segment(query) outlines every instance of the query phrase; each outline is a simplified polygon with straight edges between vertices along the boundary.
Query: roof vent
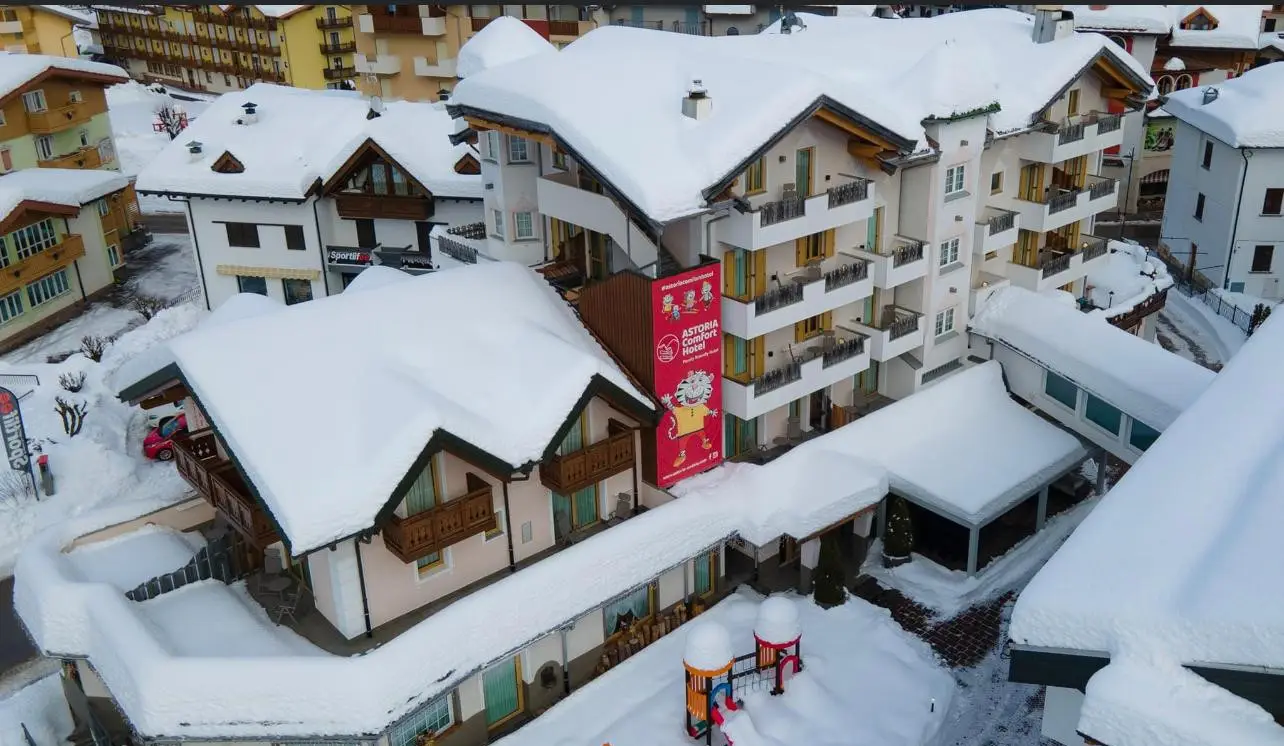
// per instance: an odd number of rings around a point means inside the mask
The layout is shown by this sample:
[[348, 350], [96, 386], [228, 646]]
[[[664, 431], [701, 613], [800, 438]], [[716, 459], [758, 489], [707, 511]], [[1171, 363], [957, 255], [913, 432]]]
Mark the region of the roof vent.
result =
[[1203, 90], [1202, 104], [1206, 105], [1216, 100], [1219, 96], [1219, 92], [1217, 88], [1210, 86]]
[[186, 144], [189, 154], [190, 160], [194, 162], [201, 160], [203, 151], [203, 145], [201, 142], [193, 140]]
[[369, 103], [369, 109], [365, 118], [368, 120], [380, 117], [384, 111], [384, 105], [380, 96], [371, 96]]
[[252, 124], [258, 121], [257, 104], [250, 102], [246, 102], [240, 106], [244, 110], [244, 114], [237, 120], [237, 124], [247, 125]]
[[703, 85], [701, 80], [697, 79], [692, 82], [687, 95], [682, 102], [682, 111], [683, 115], [696, 120], [700, 120], [712, 113], [712, 99]]

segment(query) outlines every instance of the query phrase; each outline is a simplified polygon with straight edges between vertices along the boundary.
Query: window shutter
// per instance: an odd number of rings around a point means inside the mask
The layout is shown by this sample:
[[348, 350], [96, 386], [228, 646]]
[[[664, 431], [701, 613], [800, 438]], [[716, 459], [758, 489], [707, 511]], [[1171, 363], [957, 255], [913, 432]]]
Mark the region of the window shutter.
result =
[[807, 242], [807, 237], [803, 236], [795, 240], [796, 248], [796, 267], [804, 267], [806, 264]]
[[822, 313], [821, 324], [822, 331], [831, 331], [833, 328], [833, 311]]
[[766, 292], [767, 284], [766, 257], [766, 251], [753, 252], [754, 270], [753, 274], [754, 280], [754, 294], [756, 298]]
[[755, 378], [762, 376], [764, 371], [765, 347], [765, 338], [760, 336], [754, 339], [752, 343], [752, 371]]
[[807, 338], [806, 331], [806, 321], [801, 321], [794, 324], [794, 339], [795, 343], [801, 343]]
[[823, 241], [823, 255], [827, 258], [833, 257], [835, 252], [836, 234], [836, 229], [831, 229], [826, 231], [825, 230]]

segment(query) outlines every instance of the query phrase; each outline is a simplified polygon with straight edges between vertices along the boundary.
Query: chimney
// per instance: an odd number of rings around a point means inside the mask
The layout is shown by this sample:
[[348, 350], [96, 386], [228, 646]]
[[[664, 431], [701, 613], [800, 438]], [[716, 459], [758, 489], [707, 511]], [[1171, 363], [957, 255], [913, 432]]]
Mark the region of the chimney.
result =
[[369, 120], [380, 117], [384, 111], [384, 105], [380, 96], [372, 96], [369, 101], [369, 109], [365, 118]]
[[1035, 5], [1033, 39], [1037, 43], [1046, 43], [1071, 36], [1074, 32], [1073, 13], [1065, 10], [1062, 5]]
[[1203, 89], [1202, 105], [1207, 105], [1217, 100], [1219, 93], [1217, 88], [1210, 86]]
[[245, 102], [241, 107], [244, 111], [243, 116], [237, 120], [239, 124], [248, 125], [252, 124], [258, 121], [257, 104], [250, 102]]
[[700, 120], [709, 116], [712, 111], [712, 100], [703, 86], [701, 80], [697, 79], [692, 82], [688, 93], [682, 102], [682, 111], [683, 115], [695, 120]]
[[203, 145], [201, 142], [193, 140], [186, 144], [189, 154], [190, 161], [197, 162], [201, 160], [203, 156]]

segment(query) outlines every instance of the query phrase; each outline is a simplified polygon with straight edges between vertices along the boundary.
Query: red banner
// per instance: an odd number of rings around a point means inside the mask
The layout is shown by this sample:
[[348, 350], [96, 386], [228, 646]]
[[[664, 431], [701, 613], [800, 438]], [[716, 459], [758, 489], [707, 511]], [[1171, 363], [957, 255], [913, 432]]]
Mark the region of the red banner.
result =
[[722, 462], [721, 369], [721, 290], [720, 264], [698, 267], [678, 275], [657, 280], [652, 283], [652, 303], [655, 347], [654, 378], [655, 393], [667, 410], [657, 429], [657, 486], [667, 487], [684, 478], [714, 467]]

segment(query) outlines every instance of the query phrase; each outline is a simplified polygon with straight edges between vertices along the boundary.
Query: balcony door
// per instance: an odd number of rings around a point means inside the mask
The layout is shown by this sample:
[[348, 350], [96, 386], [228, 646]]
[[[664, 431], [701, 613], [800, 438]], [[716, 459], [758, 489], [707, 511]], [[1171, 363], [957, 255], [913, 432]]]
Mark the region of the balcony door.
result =
[[732, 249], [725, 252], [723, 260], [724, 282], [724, 295], [744, 301], [760, 296], [766, 289], [766, 251], [751, 252], [741, 249]]
[[486, 670], [482, 676], [483, 691], [485, 706], [486, 723], [488, 727], [494, 727], [510, 719], [520, 713], [524, 705], [520, 680], [521, 668], [517, 656], [495, 665]]
[[796, 150], [796, 189], [799, 197], [806, 198], [812, 196], [812, 188], [814, 167], [813, 162], [814, 148], [805, 148]]
[[1044, 164], [1034, 163], [1023, 167], [1020, 172], [1020, 179], [1018, 193], [1018, 198], [1026, 201], [1041, 202], [1043, 197], [1044, 171]]
[[551, 493], [554, 523], [554, 542], [563, 542], [573, 534], [591, 526], [600, 520], [598, 493], [597, 485], [593, 484], [569, 495], [564, 495], [555, 492]]
[[867, 222], [867, 249], [872, 252], [878, 253], [882, 243], [882, 237], [885, 211], [885, 207], [876, 207], [872, 216]]

